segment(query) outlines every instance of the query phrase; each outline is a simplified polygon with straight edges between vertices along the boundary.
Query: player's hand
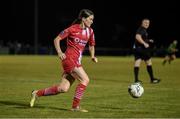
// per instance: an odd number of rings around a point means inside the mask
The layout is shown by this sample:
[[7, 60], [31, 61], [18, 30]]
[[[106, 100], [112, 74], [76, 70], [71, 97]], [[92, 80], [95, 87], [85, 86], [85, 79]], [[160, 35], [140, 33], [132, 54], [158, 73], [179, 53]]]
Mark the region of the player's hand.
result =
[[149, 39], [150, 44], [151, 43], [154, 43], [154, 40], [153, 39]]
[[58, 55], [61, 60], [62, 60], [66, 59], [66, 55], [63, 53], [59, 53]]
[[93, 62], [97, 63], [98, 62], [98, 58], [94, 57], [92, 59]]
[[147, 43], [145, 43], [143, 44], [145, 48], [148, 48], [149, 46], [149, 44]]

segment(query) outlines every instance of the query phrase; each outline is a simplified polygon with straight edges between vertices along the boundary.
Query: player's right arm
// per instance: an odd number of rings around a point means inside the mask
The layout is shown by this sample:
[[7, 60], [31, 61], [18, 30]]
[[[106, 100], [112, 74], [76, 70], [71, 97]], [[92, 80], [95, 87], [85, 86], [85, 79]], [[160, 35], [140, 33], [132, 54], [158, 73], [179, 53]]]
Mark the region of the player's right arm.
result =
[[139, 43], [144, 45], [145, 48], [148, 48], [149, 46], [149, 44], [145, 42], [140, 34], [136, 34], [135, 38]]
[[54, 45], [57, 52], [59, 58], [62, 60], [66, 58], [66, 56], [62, 51], [60, 45], [60, 41], [63, 39], [58, 35], [54, 40]]
[[62, 52], [60, 43], [61, 41], [62, 40], [68, 37], [70, 33], [70, 29], [72, 29], [70, 27], [66, 29], [59, 33], [59, 34], [54, 40], [54, 45], [58, 55], [61, 60], [64, 60], [66, 57], [66, 55]]

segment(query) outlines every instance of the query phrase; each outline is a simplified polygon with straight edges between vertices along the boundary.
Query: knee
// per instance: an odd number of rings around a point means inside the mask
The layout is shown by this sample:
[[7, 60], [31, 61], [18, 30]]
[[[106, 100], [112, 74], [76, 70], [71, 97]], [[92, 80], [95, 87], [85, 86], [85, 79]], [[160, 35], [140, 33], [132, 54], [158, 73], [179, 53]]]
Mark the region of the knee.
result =
[[69, 88], [68, 86], [59, 86], [58, 88], [58, 92], [63, 93], [64, 93], [68, 92]]
[[63, 94], [64, 93], [68, 92], [69, 88], [70, 87], [66, 87], [62, 89]]
[[90, 81], [89, 78], [84, 78], [81, 83], [87, 86], [88, 85]]
[[88, 77], [86, 80], [87, 85], [88, 85], [90, 81]]
[[152, 64], [152, 62], [153, 61], [150, 60], [146, 61], [146, 65], [149, 66], [153, 65]]
[[142, 60], [136, 60], [134, 64], [134, 67], [140, 67], [141, 61]]

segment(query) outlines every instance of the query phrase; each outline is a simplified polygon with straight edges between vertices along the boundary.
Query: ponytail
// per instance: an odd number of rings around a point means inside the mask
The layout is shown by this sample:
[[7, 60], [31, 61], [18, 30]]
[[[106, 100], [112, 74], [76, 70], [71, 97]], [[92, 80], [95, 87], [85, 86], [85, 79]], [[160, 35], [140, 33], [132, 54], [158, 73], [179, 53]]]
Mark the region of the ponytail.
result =
[[83, 16], [85, 18], [89, 17], [90, 15], [94, 15], [94, 14], [91, 10], [87, 9], [82, 9], [79, 14], [77, 19], [76, 19], [72, 22], [72, 26], [74, 24], [80, 24], [82, 21]]

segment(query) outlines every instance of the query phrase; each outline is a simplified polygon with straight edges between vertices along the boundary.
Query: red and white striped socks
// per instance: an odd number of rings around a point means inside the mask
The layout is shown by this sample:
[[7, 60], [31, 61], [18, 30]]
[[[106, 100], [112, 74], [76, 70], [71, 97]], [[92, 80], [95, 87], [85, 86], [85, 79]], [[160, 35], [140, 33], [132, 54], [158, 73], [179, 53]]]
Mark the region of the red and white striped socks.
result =
[[[78, 84], [75, 91], [75, 95], [73, 101], [72, 108], [78, 108], [80, 104], [80, 100], [82, 99], [84, 91], [85, 91], [86, 87], [86, 86], [82, 84]], [[58, 91], [58, 86], [53, 86], [48, 88], [42, 89], [37, 91], [37, 93], [36, 93], [38, 97], [42, 96], [55, 95], [61, 92]]]
[[59, 93], [58, 88], [58, 86], [54, 86], [47, 88], [36, 91], [38, 92], [36, 93], [38, 97], [42, 96], [55, 95]]
[[82, 98], [84, 92], [86, 88], [86, 86], [82, 84], [78, 84], [76, 88], [75, 95], [73, 101], [72, 108], [76, 108], [79, 107], [80, 103], [80, 101]]

